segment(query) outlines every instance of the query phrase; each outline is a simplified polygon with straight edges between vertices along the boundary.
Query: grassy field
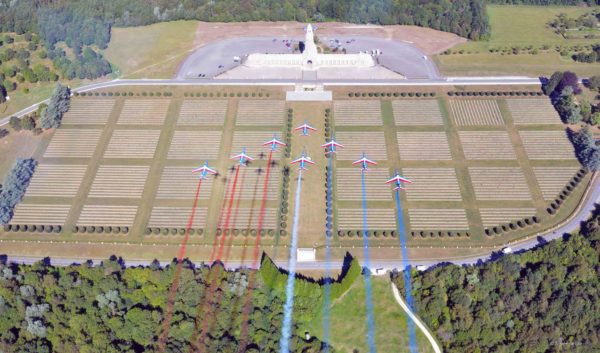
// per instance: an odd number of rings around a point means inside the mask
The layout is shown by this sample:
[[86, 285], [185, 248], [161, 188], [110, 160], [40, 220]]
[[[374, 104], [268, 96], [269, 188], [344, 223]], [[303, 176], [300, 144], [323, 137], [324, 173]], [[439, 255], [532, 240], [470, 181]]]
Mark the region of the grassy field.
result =
[[178, 65], [192, 50], [197, 25], [197, 21], [176, 21], [155, 24], [147, 26], [128, 28], [113, 28], [110, 42], [108, 47], [103, 53], [108, 60], [117, 67], [116, 76], [123, 78], [171, 78], [175, 73]]
[[[360, 352], [368, 352], [365, 296], [365, 284], [362, 275], [350, 290], [332, 304], [330, 311], [330, 341], [333, 347], [347, 353], [351, 353], [355, 348]], [[395, 300], [390, 285], [389, 277], [371, 277], [374, 302], [374, 308], [376, 335], [375, 341], [378, 352], [409, 352], [408, 345], [409, 340], [407, 330], [407, 316]], [[322, 310], [306, 328], [299, 328], [319, 337], [323, 337], [323, 314]], [[433, 352], [432, 347], [420, 330], [417, 329], [417, 340], [419, 353]]]
[[[557, 70], [569, 70], [574, 71], [580, 75], [591, 75], [600, 71], [600, 64], [578, 63], [569, 58], [562, 57], [553, 49], [556, 45], [570, 47], [577, 45], [590, 45], [598, 43], [596, 39], [566, 39], [556, 33], [546, 25], [560, 13], [565, 13], [570, 17], [577, 17], [582, 14], [591, 11], [591, 8], [580, 7], [542, 6], [508, 6], [488, 5], [487, 9], [490, 20], [491, 30], [491, 36], [489, 40], [476, 42], [470, 41], [452, 48], [453, 53], [463, 49], [464, 54], [438, 55], [436, 60], [442, 73], [446, 75], [502, 75], [515, 74], [536, 76], [541, 75], [548, 75]], [[537, 48], [547, 45], [552, 49], [535, 54], [504, 55], [497, 53], [489, 53], [490, 49], [518, 46], [525, 47], [530, 45]]]
[[[192, 235], [190, 257], [195, 260], [210, 259], [211, 249], [224, 238], [215, 236], [217, 228], [223, 228], [223, 215], [230, 212], [229, 228], [239, 230], [223, 244], [231, 259], [248, 258], [255, 238], [239, 233], [247, 227], [248, 210], [258, 215], [266, 164], [264, 153], [260, 159], [260, 142], [239, 139], [258, 134], [268, 140], [274, 132], [284, 137], [286, 110], [292, 107], [294, 126], [307, 120], [320, 130], [308, 137], [292, 134], [292, 157], [296, 157], [304, 150], [318, 163], [304, 173], [299, 247], [317, 247], [319, 259], [323, 257], [325, 222], [325, 159], [319, 146], [324, 140], [324, 110], [331, 109], [336, 138], [348, 148], [338, 154], [333, 178], [335, 185], [333, 256], [340, 257], [348, 250], [360, 258], [361, 237], [337, 236], [337, 229], [359, 231], [362, 227], [360, 171], [350, 163], [363, 150], [369, 153], [385, 153], [386, 158], [370, 157], [380, 162], [372, 173], [366, 173], [370, 228], [381, 232], [369, 239], [373, 257], [379, 259], [399, 257], [398, 239], [389, 235], [396, 227], [394, 195], [384, 181], [396, 169], [429, 170], [441, 173], [443, 184], [416, 178], [413, 190], [400, 193], [412, 256], [424, 258], [473, 254], [540, 231], [567, 217], [581, 199], [588, 177], [576, 188], [553, 218], [544, 211], [551, 200], [543, 200], [533, 168], [559, 166], [578, 169], [578, 162], [570, 156], [564, 159], [530, 159], [520, 135], [527, 132], [560, 133], [565, 129], [557, 119], [545, 125], [517, 125], [507, 102], [524, 98], [449, 99], [438, 92], [438, 98], [382, 98], [349, 99], [336, 92], [334, 103], [285, 103], [282, 88], [215, 87], [207, 88], [162, 87], [152, 88], [153, 97], [145, 87], [123, 87], [98, 96], [73, 98], [73, 112], [95, 104], [112, 104], [104, 117], [88, 110], [85, 114], [92, 124], [69, 123], [68, 113], [64, 125], [54, 134], [48, 133], [36, 138], [28, 138], [25, 133], [11, 135], [3, 143], [2, 173], [6, 172], [16, 156], [32, 156], [49, 169], [57, 165], [78, 166], [86, 171], [80, 181], [74, 181], [74, 195], [57, 197], [32, 194], [26, 196], [23, 205], [72, 205], [66, 219], [55, 224], [64, 225], [62, 233], [0, 232], [4, 241], [32, 241], [23, 247], [29, 255], [42, 254], [46, 251], [65, 256], [103, 257], [123, 244], [137, 248], [126, 252], [132, 259], [151, 258], [170, 259], [183, 238], [180, 232], [185, 225], [192, 197], [178, 197], [180, 191], [193, 195], [194, 187], [182, 190], [177, 184], [188, 184], [188, 171], [207, 159], [222, 175], [211, 184], [206, 184], [198, 204], [200, 217], [206, 217], [203, 236]], [[513, 198], [478, 198], [471, 168], [499, 168], [519, 171], [518, 187], [531, 193], [529, 200], [516, 193]], [[83, 226], [82, 215], [98, 206], [138, 208], [127, 222], [130, 231], [126, 234], [99, 232], [72, 233], [73, 226]], [[542, 224], [493, 236], [485, 236], [480, 210], [504, 208], [526, 209], [542, 218]], [[488, 132], [504, 136], [510, 141], [503, 148], [514, 149], [514, 159], [468, 159], [461, 134]], [[223, 122], [204, 125], [180, 125], [181, 113], [186, 102], [195, 102], [210, 109], [216, 100], [224, 103]], [[252, 167], [260, 167], [264, 174], [255, 178], [251, 168], [241, 170], [232, 205], [225, 198], [232, 188], [234, 162], [228, 158], [243, 146], [254, 149], [250, 154], [257, 158]], [[398, 102], [416, 104], [417, 117], [429, 105], [437, 114], [433, 125], [401, 125], [402, 113], [412, 106], [394, 108]], [[289, 236], [276, 237], [269, 233], [261, 239], [261, 248], [278, 260], [287, 260]], [[100, 176], [102, 168], [129, 167], [146, 171], [140, 180], [129, 176], [118, 182]], [[154, 207], [178, 210], [179, 225], [150, 226]], [[293, 166], [289, 184], [288, 213], [283, 215], [288, 235], [292, 225], [296, 172]], [[475, 125], [462, 126], [455, 110], [458, 101], [468, 105], [467, 113], [477, 112]], [[79, 146], [77, 140], [65, 140], [65, 133], [83, 133], [94, 130], [99, 140]], [[418, 140], [401, 140], [423, 133], [427, 136], [439, 136], [443, 142], [435, 149], [420, 145]], [[485, 125], [480, 115], [485, 107], [479, 101], [497, 106], [494, 115], [501, 125]], [[465, 214], [454, 218], [463, 220], [450, 229], [437, 215], [448, 210]], [[414, 209], [432, 213], [435, 226], [428, 225], [410, 212]], [[243, 102], [254, 104], [249, 116], [254, 122], [250, 124], [239, 116]], [[282, 178], [280, 170], [290, 164], [290, 158], [281, 157], [271, 180]], [[266, 208], [277, 212], [281, 199], [278, 193], [265, 202]], [[355, 212], [357, 216], [340, 224], [340, 209]], [[219, 133], [220, 141], [207, 143], [201, 136], [206, 133]], [[338, 170], [355, 179], [350, 184], [338, 183]], [[171, 180], [162, 174], [175, 169], [183, 171], [180, 177]], [[373, 125], [351, 125], [362, 122], [363, 114], [371, 114]], [[18, 243], [3, 244], [8, 253], [18, 253]], [[157, 103], [164, 108], [161, 114], [143, 109]], [[272, 216], [266, 229], [276, 229], [281, 220]], [[490, 183], [507, 193], [512, 192], [498, 179]], [[137, 196], [115, 195], [115, 187], [126, 193], [140, 190]], [[138, 141], [112, 140], [125, 133]], [[448, 237], [447, 230], [461, 230], [462, 236]], [[448, 157], [438, 156], [445, 142], [448, 146]], [[71, 156], [65, 153], [90, 151], [88, 156]], [[214, 157], [206, 157], [213, 145], [219, 143]], [[336, 112], [335, 104], [346, 105], [346, 113]], [[156, 92], [173, 92], [173, 97], [157, 97]], [[274, 110], [275, 118], [267, 125], [263, 122]], [[128, 115], [137, 111], [146, 123]], [[172, 152], [188, 154], [190, 158], [180, 159]], [[480, 150], [496, 153], [488, 143]], [[37, 188], [53, 189], [42, 181]], [[73, 245], [65, 253], [63, 241]], [[135, 157], [150, 151], [151, 158]], [[106, 156], [109, 150], [123, 157]], [[503, 224], [517, 220], [504, 217]], [[436, 189], [442, 199], [427, 189]], [[106, 220], [103, 226], [118, 226]], [[543, 98], [535, 98], [536, 102], [543, 105]], [[163, 191], [170, 183], [173, 191]], [[341, 193], [352, 198], [339, 199]], [[146, 136], [154, 132], [156, 140]], [[251, 197], [253, 188], [260, 189]], [[153, 234], [158, 226], [160, 234]]]

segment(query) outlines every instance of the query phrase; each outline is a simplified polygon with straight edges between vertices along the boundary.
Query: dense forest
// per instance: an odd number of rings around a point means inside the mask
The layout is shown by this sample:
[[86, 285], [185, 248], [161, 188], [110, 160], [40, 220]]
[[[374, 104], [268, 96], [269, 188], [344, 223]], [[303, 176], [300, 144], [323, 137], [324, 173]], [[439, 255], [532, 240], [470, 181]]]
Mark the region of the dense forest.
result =
[[297, 0], [276, 1], [272, 0], [254, 0], [242, 1], [232, 0], [214, 1], [200, 0], [178, 1], [115, 0], [110, 2], [99, 0], [79, 0], [64, 2], [51, 2], [36, 0], [7, 1], [0, 0], [0, 31], [5, 32], [39, 32], [49, 46], [65, 39], [69, 47], [76, 48], [81, 45], [95, 44], [100, 48], [105, 47], [110, 37], [110, 27], [115, 26], [134, 26], [145, 25], [157, 22], [184, 19], [193, 19], [205, 21], [224, 21], [281, 20], [318, 21], [335, 20], [362, 23], [397, 24], [414, 24], [452, 32], [473, 39], [484, 38], [488, 33], [488, 23], [483, 0], [459, 0], [455, 1], [439, 0], [425, 2], [418, 0], [397, 1], [389, 0], [352, 0], [348, 1], [326, 0], [311, 1]]
[[498, 4], [511, 4], [534, 5], [579, 5], [586, 4], [590, 6], [596, 5], [600, 5], [600, 0], [488, 0], [489, 3]]
[[[595, 216], [584, 224], [579, 234], [566, 236], [564, 240], [552, 241], [532, 251], [504, 256], [497, 260], [476, 266], [442, 265], [424, 272], [413, 271], [412, 287], [417, 313], [436, 334], [447, 352], [531, 352], [600, 352], [600, 213], [596, 212]], [[403, 289], [402, 276], [394, 280]]]
[[[119, 259], [114, 257], [94, 267], [88, 264], [63, 267], [50, 266], [47, 260], [31, 266], [0, 263], [0, 351], [8, 353], [85, 352], [158, 352], [158, 338], [163, 329], [169, 289], [173, 280], [176, 266], [161, 267], [156, 263], [148, 267], [124, 268]], [[196, 267], [184, 261], [177, 292], [174, 299], [173, 313], [165, 352], [188, 352], [192, 341], [203, 341], [197, 348], [203, 352], [278, 352], [287, 274], [279, 271], [268, 258], [264, 256], [260, 271], [249, 270], [227, 271], [220, 265]], [[294, 310], [296, 323], [312, 319], [322, 305], [323, 285], [303, 279], [297, 279]], [[344, 278], [331, 284], [333, 299], [350, 287], [361, 271], [357, 261], [347, 258], [347, 266]], [[327, 347], [316, 338], [307, 338], [303, 336], [292, 336], [291, 347], [293, 352], [311, 353], [324, 352]], [[245, 339], [240, 339], [241, 331], [246, 333]]]

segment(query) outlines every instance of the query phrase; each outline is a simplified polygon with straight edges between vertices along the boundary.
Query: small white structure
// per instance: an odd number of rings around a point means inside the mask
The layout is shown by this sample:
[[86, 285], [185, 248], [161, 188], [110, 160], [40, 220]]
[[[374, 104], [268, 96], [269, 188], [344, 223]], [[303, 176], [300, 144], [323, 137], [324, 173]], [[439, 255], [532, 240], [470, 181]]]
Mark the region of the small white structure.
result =
[[314, 39], [314, 34], [312, 26], [309, 23], [306, 28], [305, 41], [304, 40], [305, 48], [302, 54], [266, 54], [258, 53], [250, 54], [244, 64], [249, 67], [291, 67], [300, 68], [303, 70], [316, 70], [320, 68], [364, 68], [376, 66], [371, 55], [365, 53], [353, 54], [319, 54]]
[[297, 251], [297, 261], [300, 262], [312, 262], [316, 261], [316, 249], [312, 248], [298, 248]]
[[510, 247], [506, 247], [502, 249], [503, 254], [511, 254], [513, 251], [514, 250]]
[[295, 90], [286, 92], [286, 101], [332, 101], [332, 91], [325, 91], [322, 85], [307, 84], [295, 85]]
[[372, 275], [377, 276], [382, 276], [387, 274], [389, 270], [385, 268], [376, 268], [374, 272], [372, 272]]

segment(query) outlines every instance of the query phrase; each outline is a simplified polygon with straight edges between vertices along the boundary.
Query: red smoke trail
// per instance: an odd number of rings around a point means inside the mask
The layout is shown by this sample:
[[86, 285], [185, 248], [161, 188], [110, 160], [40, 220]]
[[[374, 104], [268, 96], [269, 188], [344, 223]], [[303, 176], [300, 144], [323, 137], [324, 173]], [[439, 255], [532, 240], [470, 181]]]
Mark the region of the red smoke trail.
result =
[[[257, 268], [260, 251], [261, 233], [264, 221], [266, 210], [267, 195], [272, 159], [272, 150], [269, 154], [267, 165], [260, 208], [257, 229], [257, 235], [254, 246], [253, 255], [252, 268], [256, 269]], [[248, 324], [251, 307], [251, 302], [255, 279], [256, 271], [251, 271], [249, 274], [248, 287], [244, 298], [242, 316], [242, 325], [239, 342], [238, 352], [244, 352], [247, 344], [248, 334]]]
[[173, 313], [173, 308], [182, 270], [183, 263], [182, 261], [185, 256], [187, 243], [189, 239], [190, 230], [193, 226], [196, 210], [198, 200], [202, 182], [201, 177], [198, 183], [196, 192], [190, 216], [188, 221], [184, 238], [179, 248], [177, 255], [177, 265], [174, 278], [167, 298], [167, 303], [165, 316], [159, 340], [159, 352], [164, 352], [168, 340], [168, 336]]
[[[191, 341], [191, 345], [193, 350], [199, 349], [204, 342], [207, 331], [208, 322], [207, 317], [208, 319], [211, 315], [205, 312], [213, 300], [213, 296], [218, 286], [218, 279], [221, 267], [219, 265], [215, 270], [210, 272], [215, 276], [209, 276], [209, 280], [211, 285], [207, 293], [207, 297], [204, 298], [204, 305], [202, 306], [203, 310], [198, 310], [195, 321], [196, 323], [194, 332], [191, 337], [199, 336], [198, 338]], [[218, 261], [221, 259], [224, 243], [226, 238], [224, 231], [229, 228], [230, 219], [234, 201], [240, 166], [238, 165], [236, 168], [235, 174], [227, 207], [224, 225], [223, 224], [221, 239], [216, 257], [214, 257], [214, 261]], [[202, 320], [202, 326], [199, 325], [200, 318], [200, 314], [204, 314]], [[197, 331], [200, 326], [200, 332]], [[212, 258], [210, 262], [214, 262]]]
[[[225, 187], [225, 192], [223, 200], [224, 200], [220, 210], [219, 217], [216, 229], [221, 229], [221, 228], [225, 213], [225, 209], [227, 205], [228, 196], [230, 191], [230, 184], [229, 182], [233, 179], [229, 178]], [[216, 253], [218, 238], [217, 234], [215, 233], [214, 239], [212, 247], [211, 254], [208, 262], [210, 266], [214, 260], [214, 256], [215, 258]]]
[[234, 179], [231, 193], [224, 225], [220, 243], [218, 251], [215, 260], [221, 260], [223, 253], [224, 244], [227, 237], [224, 234], [227, 229], [229, 229], [230, 222], [234, 199], [235, 197], [236, 187], [238, 179], [239, 171], [239, 166], [238, 164], [236, 171]]
[[[256, 199], [257, 191], [258, 193], [259, 176], [257, 176], [253, 190], [253, 194], [249, 212], [248, 221], [245, 228], [246, 230], [250, 230], [254, 214], [254, 210]], [[245, 236], [242, 252], [240, 260], [240, 269], [245, 263], [246, 256], [247, 250], [247, 246], [250, 238], [249, 236]]]
[[242, 197], [242, 193], [245, 182], [245, 177], [247, 168], [244, 168], [242, 172], [240, 183], [241, 186], [240, 189], [237, 201], [235, 206], [231, 224], [231, 228], [228, 241], [227, 240], [226, 252], [223, 258], [222, 257], [222, 262], [225, 264], [229, 257], [232, 246], [234, 235], [233, 230], [236, 229], [238, 212], [239, 212], [239, 208]]
[[[254, 210], [256, 202], [256, 198], [258, 191], [258, 187], [260, 180], [260, 174], [257, 169], [257, 176], [254, 184], [251, 201], [249, 214], [245, 229], [243, 230], [250, 230], [252, 223], [254, 215]], [[242, 298], [237, 296], [231, 306], [230, 318], [230, 322], [229, 327], [233, 327], [235, 321], [237, 317], [238, 309], [240, 303]], [[242, 269], [245, 264], [247, 249], [250, 237], [247, 234], [244, 238], [244, 242], [240, 259], [240, 264], [239, 268]]]

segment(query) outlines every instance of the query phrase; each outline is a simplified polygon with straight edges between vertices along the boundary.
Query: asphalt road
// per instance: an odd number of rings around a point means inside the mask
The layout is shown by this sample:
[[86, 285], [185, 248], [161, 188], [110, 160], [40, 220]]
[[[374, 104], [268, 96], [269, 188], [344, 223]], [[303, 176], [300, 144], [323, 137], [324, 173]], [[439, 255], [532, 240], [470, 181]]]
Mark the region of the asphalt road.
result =
[[399, 41], [388, 39], [368, 37], [337, 36], [339, 37], [322, 37], [321, 40], [325, 42], [330, 46], [339, 45], [346, 49], [347, 53], [370, 52], [377, 50], [382, 52], [374, 57], [379, 64], [391, 70], [401, 74], [409, 79], [439, 79], [440, 75], [436, 65], [433, 61], [420, 50], [408, 42]]
[[293, 43], [288, 48], [283, 41], [284, 37], [240, 37], [214, 42], [200, 48], [190, 55], [186, 59], [180, 66], [175, 78], [181, 80], [196, 78], [211, 78], [220, 74], [238, 65], [234, 60], [236, 56], [242, 58], [249, 54], [254, 53], [289, 54], [293, 48]]
[[[180, 80], [202, 78], [212, 78], [239, 65], [233, 58], [237, 56], [243, 58], [252, 53], [261, 53], [282, 54], [291, 53], [294, 45], [302, 38], [284, 37], [273, 37], [255, 36], [234, 38], [211, 43], [198, 49], [186, 59], [180, 67], [175, 78]], [[378, 49], [381, 53], [375, 57], [379, 64], [410, 79], [437, 79], [441, 77], [434, 62], [421, 51], [410, 43], [381, 38], [344, 36], [342, 37], [319, 37], [323, 42], [331, 47], [339, 46], [339, 51], [344, 48], [348, 54], [362, 52], [371, 52]], [[290, 47], [286, 46], [285, 40], [289, 41]]]
[[[572, 232], [578, 229], [582, 221], [586, 220], [600, 201], [600, 174], [595, 174], [583, 200], [573, 216], [563, 224], [542, 234], [537, 235], [508, 244], [514, 252], [524, 251], [536, 247], [545, 242], [560, 238], [565, 234]], [[439, 259], [419, 260], [408, 260], [411, 266], [424, 266], [428, 267], [443, 263], [453, 263], [459, 265], [471, 265], [491, 260], [493, 254], [501, 251], [502, 247], [498, 247], [494, 252], [490, 252], [480, 255]], [[297, 262], [296, 270], [324, 270], [328, 265], [328, 268], [342, 268], [343, 261], [336, 260], [328, 263], [324, 261], [306, 262]], [[401, 259], [384, 260], [374, 258], [370, 259], [370, 269], [374, 271], [381, 269], [391, 270], [396, 269], [401, 270], [404, 263]], [[55, 257], [51, 259], [53, 265], [66, 266], [75, 263], [82, 263], [88, 260]], [[8, 261], [16, 263], [31, 264], [41, 259], [41, 257], [19, 256], [9, 256]], [[149, 265], [151, 261], [126, 260], [124, 264], [128, 267], [144, 266]], [[249, 267], [247, 263], [242, 263], [238, 261], [227, 261], [226, 268], [233, 269], [241, 267]], [[277, 265], [283, 268], [287, 268], [287, 261], [276, 261]], [[106, 259], [99, 258], [97, 259], [88, 259], [93, 262], [98, 263]], [[167, 265], [169, 261], [162, 261], [160, 265]]]
[[[455, 77], [432, 79], [381, 80], [357, 80], [353, 79], [341, 80], [319, 80], [314, 82], [310, 82], [299, 80], [264, 80], [260, 79], [250, 80], [201, 79], [148, 79], [122, 80], [118, 79], [110, 81], [92, 84], [79, 87], [72, 89], [73, 92], [85, 92], [103, 88], [126, 86], [161, 86], [165, 85], [180, 86], [225, 86], [229, 85], [234, 86], [244, 85], [267, 86], [293, 86], [304, 83], [319, 84], [326, 86], [345, 86], [349, 85], [362, 86], [451, 86], [455, 85], [468, 86], [472, 85], [483, 86], [516, 85], [540, 85], [540, 80], [536, 78], [517, 76], [507, 76], [505, 77]], [[49, 99], [46, 99], [20, 111], [0, 119], [0, 126], [7, 124], [10, 116], [14, 116], [21, 117], [36, 110], [39, 104], [48, 103]]]

